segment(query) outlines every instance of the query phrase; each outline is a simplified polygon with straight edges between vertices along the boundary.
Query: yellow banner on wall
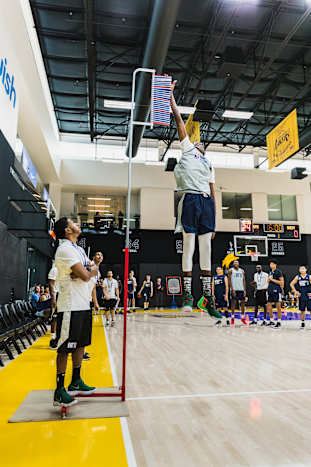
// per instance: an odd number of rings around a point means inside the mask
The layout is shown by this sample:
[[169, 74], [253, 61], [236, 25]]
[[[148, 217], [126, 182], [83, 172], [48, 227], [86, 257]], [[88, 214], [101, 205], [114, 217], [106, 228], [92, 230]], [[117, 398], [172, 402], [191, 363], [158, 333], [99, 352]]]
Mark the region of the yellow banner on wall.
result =
[[291, 113], [276, 126], [266, 137], [269, 165], [269, 169], [276, 167], [286, 160], [299, 150], [299, 138], [298, 134], [297, 111], [295, 108]]
[[198, 122], [193, 121], [193, 114], [190, 114], [185, 124], [186, 130], [190, 140], [192, 143], [196, 142], [200, 142], [200, 123]]

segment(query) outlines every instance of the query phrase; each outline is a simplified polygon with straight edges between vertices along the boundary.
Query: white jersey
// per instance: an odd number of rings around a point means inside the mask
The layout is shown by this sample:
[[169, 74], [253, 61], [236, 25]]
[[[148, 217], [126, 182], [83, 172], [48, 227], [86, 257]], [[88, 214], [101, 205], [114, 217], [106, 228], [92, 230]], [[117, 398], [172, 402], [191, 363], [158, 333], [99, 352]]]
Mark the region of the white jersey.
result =
[[[99, 283], [101, 276], [101, 275], [98, 269], [97, 275], [92, 277], [91, 278], [88, 283], [89, 285], [90, 301], [92, 301], [92, 292], [95, 286]], [[95, 265], [94, 261], [91, 261], [90, 265], [93, 266]]]
[[55, 264], [55, 262], [54, 261], [52, 267], [50, 270], [48, 274], [48, 280], [52, 280], [55, 281], [54, 288], [55, 293], [58, 293], [59, 289], [57, 278], [58, 276], [58, 272], [57, 268]]
[[182, 156], [179, 162], [174, 169], [174, 173], [177, 186], [176, 191], [184, 193], [205, 193], [210, 196], [210, 183], [215, 183], [215, 173], [210, 161], [191, 143], [187, 135], [186, 138], [181, 142], [182, 148]]
[[85, 267], [89, 261], [83, 248], [68, 240], [61, 240], [55, 256], [55, 264], [57, 268], [58, 274], [59, 295], [58, 298], [58, 312], [71, 311], [82, 311], [90, 309], [90, 302], [89, 283], [79, 278], [72, 280], [71, 278], [72, 266], [80, 262]]
[[231, 282], [232, 290], [237, 291], [244, 291], [244, 270], [240, 268], [238, 269], [232, 268], [230, 269], [231, 275]]
[[109, 299], [116, 299], [117, 297], [116, 293], [116, 289], [118, 289], [118, 281], [112, 278], [111, 280], [107, 278], [105, 278], [103, 282], [104, 289], [105, 287], [106, 289], [105, 294], [108, 295]]

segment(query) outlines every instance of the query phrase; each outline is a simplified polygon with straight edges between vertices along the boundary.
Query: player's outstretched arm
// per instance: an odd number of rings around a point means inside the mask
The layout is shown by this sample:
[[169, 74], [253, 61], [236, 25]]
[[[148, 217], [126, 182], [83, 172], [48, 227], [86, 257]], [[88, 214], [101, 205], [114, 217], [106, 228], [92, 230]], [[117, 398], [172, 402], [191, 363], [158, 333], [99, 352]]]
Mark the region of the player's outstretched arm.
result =
[[174, 89], [177, 82], [176, 80], [172, 82], [171, 91], [171, 101], [170, 101], [173, 114], [176, 122], [179, 139], [181, 141], [183, 141], [187, 135], [186, 128], [180, 113], [174, 97]]

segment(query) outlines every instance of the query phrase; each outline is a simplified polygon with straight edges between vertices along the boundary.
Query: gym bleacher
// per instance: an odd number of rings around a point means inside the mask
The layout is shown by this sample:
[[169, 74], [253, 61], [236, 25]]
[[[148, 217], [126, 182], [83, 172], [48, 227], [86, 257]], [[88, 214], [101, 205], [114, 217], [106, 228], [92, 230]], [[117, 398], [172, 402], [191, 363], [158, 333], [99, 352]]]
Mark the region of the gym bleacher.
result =
[[13, 359], [20, 354], [38, 338], [45, 334], [47, 330], [47, 326], [42, 318], [36, 316], [35, 311], [36, 311], [30, 301], [18, 300], [13, 303], [11, 303], [0, 305], [0, 366], [4, 367], [8, 361]]

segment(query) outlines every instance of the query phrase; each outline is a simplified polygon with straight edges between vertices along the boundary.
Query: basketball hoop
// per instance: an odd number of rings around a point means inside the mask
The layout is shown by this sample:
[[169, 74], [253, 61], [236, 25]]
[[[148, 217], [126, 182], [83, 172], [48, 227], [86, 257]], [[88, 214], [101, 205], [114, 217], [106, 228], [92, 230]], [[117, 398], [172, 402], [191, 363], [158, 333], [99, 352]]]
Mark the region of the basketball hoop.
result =
[[258, 262], [258, 258], [260, 254], [260, 252], [255, 251], [251, 251], [249, 254], [251, 258], [251, 261], [254, 262]]

